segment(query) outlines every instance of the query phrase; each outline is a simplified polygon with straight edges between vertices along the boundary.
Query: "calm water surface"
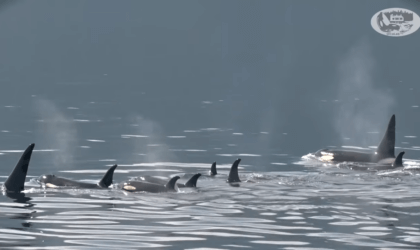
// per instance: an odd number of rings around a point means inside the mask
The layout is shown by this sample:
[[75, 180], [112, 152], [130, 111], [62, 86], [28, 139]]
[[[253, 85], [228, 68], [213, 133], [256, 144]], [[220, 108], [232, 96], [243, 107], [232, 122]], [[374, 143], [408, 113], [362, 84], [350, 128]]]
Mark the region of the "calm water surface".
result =
[[[37, 144], [30, 166], [24, 195], [16, 197], [0, 196], [0, 213], [1, 219], [0, 240], [2, 248], [25, 249], [50, 249], [64, 246], [70, 249], [113, 249], [119, 248], [196, 249], [205, 247], [212, 249], [246, 249], [250, 248], [279, 249], [418, 249], [420, 242], [420, 167], [420, 163], [414, 160], [405, 159], [406, 169], [371, 173], [350, 170], [345, 167], [317, 162], [308, 155], [302, 156], [277, 153], [268, 150], [240, 151], [238, 142], [244, 138], [259, 140], [272, 135], [262, 130], [247, 134], [236, 132], [231, 128], [195, 128], [187, 127], [175, 134], [166, 135], [161, 131], [156, 131], [157, 124], [141, 117], [126, 123], [107, 115], [101, 117], [85, 115], [83, 122], [74, 119], [68, 110], [76, 110], [76, 115], [82, 116], [83, 109], [64, 109], [47, 100], [34, 100], [44, 118], [30, 121], [36, 125], [38, 133], [47, 125], [52, 140]], [[123, 192], [117, 188], [119, 182], [141, 175], [168, 176], [198, 173], [203, 173], [198, 182], [198, 187], [182, 189], [179, 193], [168, 193], [156, 194]], [[114, 187], [107, 190], [86, 190], [70, 189], [64, 190], [42, 189], [35, 180], [39, 175], [48, 173], [93, 183], [100, 179], [105, 170], [114, 163], [120, 164], [114, 175]], [[239, 172], [243, 182], [238, 187], [227, 185], [226, 180], [231, 163], [238, 157], [242, 159]], [[1, 176], [2, 183], [22, 151], [15, 148], [6, 149], [4, 143], [1, 157], [11, 162]], [[74, 130], [82, 130], [91, 125], [112, 127], [108, 133], [101, 132], [101, 136], [84, 138]], [[219, 175], [213, 178], [207, 176], [211, 163], [210, 159], [217, 160]], [[406, 147], [407, 154], [416, 153], [417, 147]], [[9, 131], [2, 134], [9, 136], [19, 136], [19, 132]], [[197, 144], [193, 142], [206, 139], [209, 144]], [[105, 148], [113, 148], [116, 152], [107, 154]], [[77, 142], [69, 138], [78, 134]], [[118, 151], [116, 145], [128, 149]]]

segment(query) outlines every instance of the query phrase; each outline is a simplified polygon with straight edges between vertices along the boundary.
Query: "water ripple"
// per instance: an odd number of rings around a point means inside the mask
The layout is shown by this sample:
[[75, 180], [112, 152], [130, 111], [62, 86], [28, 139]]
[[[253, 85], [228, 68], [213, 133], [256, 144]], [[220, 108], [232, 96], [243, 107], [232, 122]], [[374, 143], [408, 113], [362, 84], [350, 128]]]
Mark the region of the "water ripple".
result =
[[[418, 177], [398, 176], [401, 180], [396, 180], [392, 175], [386, 177], [364, 173], [330, 170], [307, 174], [298, 171], [284, 172], [241, 172], [240, 178], [254, 182], [242, 182], [236, 187], [226, 183], [227, 172], [223, 171], [229, 164], [222, 165], [220, 174], [213, 178], [206, 176], [200, 178], [196, 189], [180, 189], [180, 193], [129, 193], [119, 190], [116, 183], [112, 188], [103, 190], [59, 189], [41, 189], [36, 182], [30, 181], [24, 195], [28, 197], [27, 201], [19, 202], [2, 196], [0, 202], [0, 217], [9, 227], [0, 229], [0, 244], [22, 249], [31, 249], [31, 245], [38, 245], [32, 249], [47, 249], [42, 241], [54, 239], [54, 246], [70, 249], [113, 249], [124, 247], [128, 249], [149, 248], [176, 248], [187, 243], [192, 249], [204, 246], [219, 249], [262, 248], [271, 249], [280, 247], [284, 249], [325, 249], [322, 242], [328, 241], [333, 249], [339, 249], [346, 245], [357, 247], [413, 249], [419, 242], [420, 226], [413, 218], [419, 218], [420, 214], [416, 209], [419, 205]], [[188, 169], [200, 168], [208, 170], [210, 164], [194, 163], [155, 162], [141, 165], [147, 169], [132, 169], [146, 171], [149, 167], [152, 171], [167, 164], [176, 166], [180, 175], [193, 173]], [[62, 170], [80, 176], [79, 180], [93, 183], [98, 180], [85, 175], [98, 175], [104, 171], [83, 169], [83, 170]]]

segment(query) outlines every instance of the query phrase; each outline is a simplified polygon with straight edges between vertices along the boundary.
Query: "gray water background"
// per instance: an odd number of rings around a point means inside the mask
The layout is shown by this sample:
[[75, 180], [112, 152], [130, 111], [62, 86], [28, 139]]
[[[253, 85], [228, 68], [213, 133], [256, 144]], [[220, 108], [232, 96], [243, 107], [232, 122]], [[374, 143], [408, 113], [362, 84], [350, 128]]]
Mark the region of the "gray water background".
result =
[[[32, 142], [37, 143], [27, 177], [28, 201], [20, 204], [3, 195], [0, 199], [0, 246], [33, 249], [63, 246], [76, 249], [101, 248], [134, 248], [191, 249], [203, 247], [222, 249], [260, 248], [275, 249], [417, 249], [420, 242], [419, 221], [420, 193], [418, 172], [414, 171], [378, 175], [345, 170], [302, 161], [301, 156], [327, 146], [354, 146], [368, 148], [377, 145], [391, 115], [397, 114], [397, 152], [405, 150], [405, 158], [415, 165], [420, 158], [418, 133], [420, 121], [419, 78], [420, 32], [397, 38], [380, 35], [371, 28], [370, 18], [384, 8], [401, 7], [420, 13], [420, 1], [85, 1], [37, 1], [10, 2], [0, 5], [0, 116], [1, 183], [5, 180], [24, 148]], [[241, 177], [258, 183], [243, 183], [240, 188], [228, 186], [222, 177], [213, 179], [203, 177], [198, 180], [199, 189], [176, 194], [148, 194], [128, 195], [116, 189], [105, 191], [77, 190], [44, 192], [32, 179], [48, 173], [91, 182], [97, 181], [108, 166], [115, 163], [120, 164], [114, 176], [115, 183], [144, 174], [167, 176], [182, 173], [207, 172], [212, 162], [217, 161], [222, 174], [226, 174], [231, 163], [238, 157], [242, 158]]]

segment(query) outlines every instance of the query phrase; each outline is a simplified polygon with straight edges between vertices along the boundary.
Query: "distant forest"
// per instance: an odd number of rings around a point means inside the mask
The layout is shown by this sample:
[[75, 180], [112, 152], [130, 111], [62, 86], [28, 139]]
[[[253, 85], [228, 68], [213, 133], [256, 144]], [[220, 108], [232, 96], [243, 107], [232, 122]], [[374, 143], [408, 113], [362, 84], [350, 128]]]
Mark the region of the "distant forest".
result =
[[413, 13], [409, 13], [405, 11], [404, 12], [402, 11], [393, 11], [391, 12], [386, 12], [384, 13], [387, 18], [390, 19], [391, 15], [401, 15], [404, 19], [404, 21], [413, 21]]

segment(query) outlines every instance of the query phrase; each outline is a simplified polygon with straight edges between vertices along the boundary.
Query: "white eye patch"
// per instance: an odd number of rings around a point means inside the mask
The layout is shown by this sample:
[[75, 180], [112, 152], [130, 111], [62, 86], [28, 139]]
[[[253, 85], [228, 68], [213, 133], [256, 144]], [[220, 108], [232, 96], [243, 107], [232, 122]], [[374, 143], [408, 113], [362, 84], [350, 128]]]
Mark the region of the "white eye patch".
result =
[[128, 190], [135, 190], [137, 189], [133, 186], [129, 185], [124, 185], [123, 189]]
[[46, 183], [45, 186], [49, 188], [56, 188], [59, 187], [55, 185], [50, 183]]

